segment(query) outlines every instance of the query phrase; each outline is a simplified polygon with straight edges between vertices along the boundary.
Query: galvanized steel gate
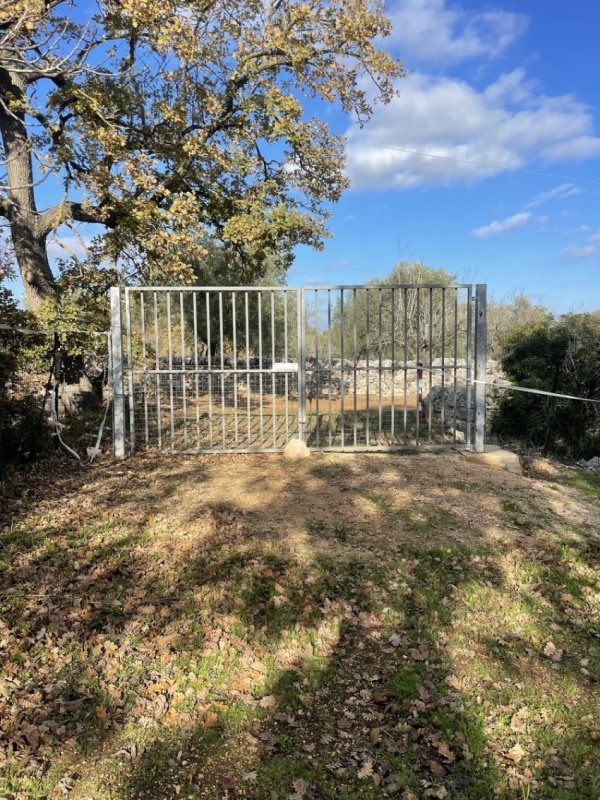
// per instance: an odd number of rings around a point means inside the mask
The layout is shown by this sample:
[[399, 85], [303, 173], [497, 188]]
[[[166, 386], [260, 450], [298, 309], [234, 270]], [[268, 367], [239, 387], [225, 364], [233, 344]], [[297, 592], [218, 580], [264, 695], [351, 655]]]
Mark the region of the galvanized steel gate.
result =
[[117, 456], [149, 446], [175, 453], [280, 451], [294, 435], [303, 438], [311, 448], [322, 450], [369, 450], [430, 449], [451, 446], [482, 450], [485, 444], [486, 286], [398, 285], [375, 285], [320, 287], [132, 287], [111, 289], [112, 376], [114, 399], [114, 443]]

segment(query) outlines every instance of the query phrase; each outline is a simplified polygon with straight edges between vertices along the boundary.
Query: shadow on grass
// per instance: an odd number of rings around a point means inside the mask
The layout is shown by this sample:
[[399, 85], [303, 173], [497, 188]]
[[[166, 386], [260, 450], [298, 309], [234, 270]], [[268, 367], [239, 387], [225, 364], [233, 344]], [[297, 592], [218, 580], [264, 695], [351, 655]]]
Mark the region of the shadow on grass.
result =
[[[457, 678], [447, 643], [465, 608], [457, 601], [463, 588], [505, 590], [500, 554], [490, 552], [483, 529], [471, 522], [470, 532], [482, 545], [432, 547], [431, 539], [460, 527], [459, 514], [436, 507], [435, 497], [402, 506], [385, 497], [383, 459], [365, 459], [358, 471], [324, 461], [289, 467], [273, 492], [258, 460], [249, 461], [246, 492], [265, 491], [262, 503], [250, 513], [232, 494], [199, 500], [189, 519], [203, 520], [202, 537], [188, 542], [169, 538], [169, 516], [184, 499], [178, 488], [190, 482], [201, 498], [213, 478], [206, 459], [191, 466], [186, 462], [128, 462], [104, 485], [77, 479], [74, 487], [83, 501], [99, 501], [77, 525], [56, 521], [40, 527], [14, 525], [3, 539], [2, 567], [6, 590], [0, 601], [11, 646], [2, 652], [7, 717], [1, 732], [15, 773], [11, 791], [25, 778], [31, 798], [47, 795], [68, 763], [78, 775], [78, 763], [98, 757], [93, 778], [108, 798], [219, 798], [239, 795], [264, 800], [296, 794], [310, 798], [398, 797], [406, 788], [421, 796], [471, 799], [492, 796], [511, 798], [529, 790], [521, 772], [492, 749], [484, 709]], [[573, 621], [547, 586], [569, 583], [571, 567], [554, 553], [549, 556], [554, 573], [539, 576], [551, 619], [564, 635]], [[479, 642], [488, 659], [499, 660], [515, 684], [527, 677], [519, 652], [498, 655], [494, 637]], [[595, 798], [589, 766], [571, 788], [545, 783], [543, 797]], [[349, 491], [335, 519], [323, 514], [319, 502], [325, 484], [340, 480]], [[302, 501], [303, 530], [292, 532], [285, 525], [285, 492], [296, 506]], [[148, 519], [164, 513], [164, 549], [158, 550], [148, 532]], [[364, 499], [373, 507], [371, 553], [361, 548], [369, 534], [359, 503]], [[573, 682], [589, 686], [567, 658], [559, 665]], [[566, 734], [557, 755], [566, 762], [577, 738]], [[576, 648], [589, 647], [592, 633], [584, 627]], [[406, 479], [418, 488], [419, 477], [409, 463]], [[420, 549], [406, 541], [406, 532], [423, 539]]]
[[[270, 698], [278, 698], [277, 710], [266, 712], [255, 702], [239, 704], [221, 714], [215, 727], [208, 730], [199, 725], [186, 732], [177, 731], [151, 742], [117, 787], [119, 798], [168, 798], [174, 790], [186, 797], [224, 797], [228, 791], [251, 798], [288, 797], [304, 786], [308, 797], [339, 798], [398, 796], [403, 790], [429, 791], [429, 797], [443, 797], [443, 788], [467, 799], [492, 795], [501, 778], [486, 758], [484, 722], [476, 707], [468, 708], [448, 682], [453, 670], [443, 655], [444, 632], [452, 621], [451, 587], [464, 580], [483, 580], [498, 586], [502, 577], [489, 564], [477, 571], [467, 553], [434, 550], [425, 554], [411, 551], [384, 570], [361, 564], [349, 564], [345, 576], [332, 574], [330, 564], [321, 564], [324, 580], [305, 588], [298, 600], [319, 605], [324, 616], [327, 609], [346, 608], [335, 645], [327, 656], [305, 655], [264, 688]], [[278, 639], [294, 619], [271, 612], [269, 605], [272, 583], [239, 574], [237, 563], [223, 565], [227, 575], [239, 589], [233, 605], [247, 622], [253, 620], [270, 642]], [[267, 559], [260, 574], [274, 569], [277, 581], [289, 577], [289, 564], [280, 559]], [[389, 603], [382, 615], [380, 592], [393, 577], [406, 583], [408, 591], [391, 591], [384, 596]]]

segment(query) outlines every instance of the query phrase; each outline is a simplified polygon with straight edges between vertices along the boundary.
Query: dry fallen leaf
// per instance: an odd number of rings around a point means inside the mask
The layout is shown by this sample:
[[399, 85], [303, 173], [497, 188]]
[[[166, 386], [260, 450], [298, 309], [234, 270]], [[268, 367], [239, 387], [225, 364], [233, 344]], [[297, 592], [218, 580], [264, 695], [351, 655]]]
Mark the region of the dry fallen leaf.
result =
[[292, 781], [292, 785], [294, 789], [294, 793], [292, 796], [292, 800], [302, 800], [304, 797], [308, 788], [308, 784], [303, 778], [297, 778]]
[[218, 721], [218, 715], [213, 711], [209, 711], [204, 718], [202, 724], [205, 729], [213, 728], [217, 725]]
[[276, 697], [272, 695], [268, 695], [261, 698], [258, 704], [261, 708], [272, 709], [276, 707], [278, 702]]
[[549, 641], [545, 646], [543, 651], [546, 656], [557, 662], [561, 660], [563, 654], [562, 650], [557, 649], [553, 642]]
[[509, 750], [507, 754], [508, 758], [515, 762], [515, 763], [519, 763], [525, 755], [525, 751], [520, 744], [517, 743], [514, 747]]
[[430, 768], [431, 773], [437, 777], [443, 777], [446, 773], [445, 769], [441, 763], [434, 759], [430, 759], [428, 762], [429, 770]]
[[517, 712], [511, 717], [510, 727], [512, 731], [517, 733], [524, 732], [526, 728], [526, 719], [528, 715], [528, 709], [525, 705]]
[[454, 755], [450, 749], [448, 743], [444, 741], [440, 741], [437, 745], [436, 749], [440, 754], [449, 761], [454, 761]]
[[381, 739], [381, 728], [377, 727], [371, 729], [369, 738], [373, 745], [377, 744]]
[[373, 775], [373, 763], [371, 759], [366, 759], [363, 763], [357, 774], [360, 779], [364, 779]]

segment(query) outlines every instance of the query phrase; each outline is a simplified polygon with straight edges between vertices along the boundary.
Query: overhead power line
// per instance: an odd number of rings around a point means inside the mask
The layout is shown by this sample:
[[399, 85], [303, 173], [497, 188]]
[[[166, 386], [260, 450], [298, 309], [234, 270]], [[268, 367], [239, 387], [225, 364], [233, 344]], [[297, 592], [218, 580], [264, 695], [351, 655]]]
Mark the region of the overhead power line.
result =
[[427, 158], [431, 158], [497, 170], [501, 171], [519, 173], [565, 181], [584, 183], [595, 185], [600, 185], [600, 180], [562, 175], [545, 172], [505, 166], [488, 162], [482, 162], [442, 155], [423, 152], [391, 145], [386, 145], [357, 139], [350, 142], [346, 141], [350, 144], [360, 144], [378, 149], [391, 150]]

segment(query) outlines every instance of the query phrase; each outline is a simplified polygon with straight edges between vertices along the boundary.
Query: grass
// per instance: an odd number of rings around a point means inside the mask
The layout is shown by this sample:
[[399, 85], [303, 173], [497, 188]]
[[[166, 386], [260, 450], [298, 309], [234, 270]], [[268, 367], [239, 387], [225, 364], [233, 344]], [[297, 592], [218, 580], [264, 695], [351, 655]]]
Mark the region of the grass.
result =
[[570, 469], [562, 472], [563, 483], [576, 489], [595, 503], [600, 505], [600, 473], [580, 469], [576, 470]]
[[448, 456], [322, 456], [291, 466], [277, 457], [223, 457], [171, 460], [143, 456], [83, 472], [57, 464], [48, 475], [24, 473], [5, 486], [0, 545], [0, 765], [0, 796], [16, 800], [66, 796], [104, 800], [243, 797], [253, 799], [425, 797], [576, 800], [600, 797], [599, 740], [600, 622], [600, 512], [589, 476], [570, 469], [537, 481], [497, 472]]

